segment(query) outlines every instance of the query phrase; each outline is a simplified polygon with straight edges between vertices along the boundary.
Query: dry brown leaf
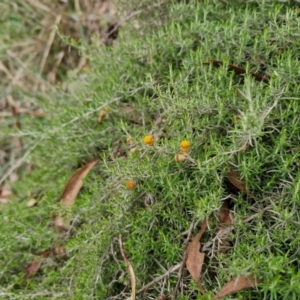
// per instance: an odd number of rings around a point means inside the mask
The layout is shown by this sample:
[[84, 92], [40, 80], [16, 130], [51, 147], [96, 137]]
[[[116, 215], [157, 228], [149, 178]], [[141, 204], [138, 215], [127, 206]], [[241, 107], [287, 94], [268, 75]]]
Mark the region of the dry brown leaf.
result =
[[37, 203], [38, 202], [34, 199], [30, 199], [26, 204], [27, 207], [32, 207], [36, 205]]
[[233, 165], [229, 164], [228, 167], [229, 170], [226, 176], [230, 183], [239, 190], [247, 193], [248, 192], [246, 188], [245, 180], [241, 178], [241, 174], [240, 173]]
[[61, 199], [62, 203], [67, 206], [73, 205], [76, 198], [83, 184], [83, 180], [98, 161], [99, 160], [97, 160], [86, 164], [86, 165], [75, 172], [69, 180], [62, 194]]
[[37, 254], [41, 257], [44, 258], [48, 257], [51, 253], [52, 251], [52, 250], [50, 247], [49, 249], [47, 249]]
[[12, 193], [12, 191], [10, 187], [6, 185], [5, 185], [1, 188], [0, 195], [0, 203], [3, 204], [9, 203], [8, 202], [9, 197]]
[[224, 200], [222, 204], [219, 214], [220, 217], [215, 230], [216, 235], [215, 239], [216, 243], [216, 248], [215, 252], [218, 253], [225, 253], [230, 249], [229, 236], [233, 228], [232, 223], [233, 225], [233, 219], [232, 215], [228, 206], [228, 201]]
[[23, 278], [28, 279], [38, 272], [39, 268], [40, 269], [42, 261], [40, 260], [36, 261], [33, 261], [29, 263], [25, 270], [25, 277]]
[[25, 269], [25, 274], [24, 278], [27, 279], [28, 279], [34, 275], [38, 272], [41, 266], [42, 262], [42, 258], [45, 258], [49, 256], [52, 250], [50, 249], [48, 249], [40, 253], [39, 254], [39, 258], [38, 260], [34, 260], [29, 263]]
[[64, 249], [60, 244], [58, 247], [57, 245], [54, 249], [54, 253], [57, 257], [62, 258], [66, 256], [66, 253]]
[[263, 282], [263, 280], [261, 279], [255, 279], [252, 274], [248, 276], [246, 276], [242, 275], [237, 277], [232, 278], [229, 282], [224, 285], [219, 292], [215, 295], [213, 299], [219, 299], [223, 297], [231, 294], [236, 293], [242, 290], [250, 288], [255, 288], [258, 284]]
[[12, 191], [10, 187], [6, 185], [4, 185], [1, 190], [0, 197], [3, 198], [8, 198], [12, 193]]
[[202, 294], [204, 294], [205, 293], [200, 283], [200, 277], [205, 255], [204, 253], [199, 252], [201, 247], [200, 240], [202, 236], [206, 230], [207, 226], [207, 221], [203, 221], [201, 225], [201, 229], [199, 233], [195, 235], [192, 241], [189, 245], [187, 249], [187, 255], [186, 266], [189, 272], [193, 278], [196, 282]]
[[135, 274], [133, 268], [131, 264], [126, 256], [125, 251], [122, 240], [122, 235], [119, 235], [119, 242], [121, 254], [126, 265], [129, 273], [130, 274], [131, 288], [131, 300], [135, 300], [136, 298], [136, 281]]
[[219, 213], [220, 217], [220, 224], [224, 224], [229, 225], [233, 223], [233, 218], [232, 218], [230, 210], [228, 205], [228, 201], [224, 200], [226, 201], [223, 201], [222, 206]]

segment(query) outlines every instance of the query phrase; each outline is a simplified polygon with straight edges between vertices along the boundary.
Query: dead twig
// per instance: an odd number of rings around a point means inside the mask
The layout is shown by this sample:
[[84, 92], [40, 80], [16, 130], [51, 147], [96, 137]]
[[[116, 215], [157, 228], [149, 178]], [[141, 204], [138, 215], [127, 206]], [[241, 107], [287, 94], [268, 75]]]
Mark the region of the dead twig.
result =
[[46, 46], [45, 50], [43, 54], [42, 60], [40, 66], [40, 73], [42, 73], [44, 69], [46, 61], [50, 51], [52, 45], [54, 40], [57, 28], [62, 18], [62, 15], [60, 14], [58, 15], [57, 15], [51, 32], [48, 40]]
[[139, 294], [151, 287], [151, 286], [157, 282], [158, 282], [168, 276], [172, 273], [176, 271], [181, 268], [182, 263], [179, 263], [173, 266], [163, 274], [155, 278], [149, 283], [147, 284], [136, 292], [136, 294]]
[[28, 149], [21, 158], [19, 158], [3, 175], [1, 179], [0, 177], [0, 184], [2, 184], [13, 172], [23, 164], [33, 149], [37, 146], [40, 141], [39, 140], [30, 147]]
[[122, 235], [119, 235], [119, 242], [121, 254], [126, 265], [128, 269], [130, 275], [131, 287], [131, 300], [135, 300], [136, 298], [136, 281], [134, 272], [133, 268], [131, 264], [126, 256], [122, 240]]

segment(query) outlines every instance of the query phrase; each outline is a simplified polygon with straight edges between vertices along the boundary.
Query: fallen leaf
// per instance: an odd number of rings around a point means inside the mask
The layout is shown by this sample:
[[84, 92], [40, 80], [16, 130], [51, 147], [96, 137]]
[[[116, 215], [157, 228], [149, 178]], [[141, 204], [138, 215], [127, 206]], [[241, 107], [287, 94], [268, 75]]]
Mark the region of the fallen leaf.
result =
[[228, 201], [224, 200], [226, 201], [223, 201], [222, 206], [219, 213], [220, 217], [220, 225], [224, 224], [229, 225], [233, 223], [233, 219], [228, 205]]
[[228, 201], [224, 200], [226, 201], [223, 201], [222, 206], [219, 213], [219, 220], [216, 226], [215, 232], [216, 234], [215, 239], [214, 237], [216, 247], [214, 252], [217, 254], [218, 253], [226, 253], [230, 248], [230, 238], [229, 236], [233, 228], [232, 223], [233, 225], [233, 218], [228, 205]]
[[121, 254], [126, 265], [129, 273], [130, 274], [131, 288], [131, 300], [135, 300], [136, 298], [136, 280], [133, 268], [131, 264], [126, 256], [124, 247], [122, 239], [122, 235], [119, 235], [119, 242]]
[[58, 247], [57, 245], [54, 249], [54, 253], [57, 257], [62, 258], [66, 256], [66, 253], [64, 249], [60, 244]]
[[12, 191], [10, 187], [6, 185], [5, 185], [1, 188], [0, 197], [0, 203], [4, 204], [8, 203], [9, 196], [12, 194]]
[[245, 185], [245, 180], [241, 178], [241, 174], [240, 173], [233, 165], [229, 164], [228, 167], [229, 170], [226, 176], [229, 182], [235, 187], [239, 190], [247, 193], [248, 192]]
[[37, 203], [38, 202], [34, 199], [30, 199], [26, 204], [27, 207], [32, 207], [36, 205]]
[[53, 249], [48, 248], [50, 249], [47, 249], [37, 254], [41, 257], [44, 258], [45, 258], [49, 256], [51, 254], [52, 250]]
[[219, 292], [215, 295], [213, 299], [219, 299], [223, 297], [231, 294], [236, 293], [242, 290], [250, 288], [255, 288], [258, 284], [263, 282], [263, 280], [261, 279], [255, 279], [252, 274], [248, 276], [241, 275], [237, 277], [232, 278], [229, 282], [224, 285]]
[[[227, 64], [229, 65], [227, 66], [229, 71], [233, 71], [237, 74], [239, 75], [246, 74], [246, 70], [243, 68], [242, 67], [231, 64]], [[269, 78], [265, 77], [262, 76], [254, 72], [250, 72], [250, 74], [255, 80], [260, 82], [269, 83]], [[215, 67], [219, 67], [225, 64], [221, 61], [217, 60], [212, 60], [212, 61], [202, 63], [205, 65], [211, 64], [212, 63]]]
[[61, 199], [62, 203], [67, 206], [73, 205], [76, 198], [83, 184], [83, 180], [98, 161], [99, 160], [97, 160], [86, 164], [86, 165], [75, 172], [69, 180], [62, 194]]
[[3, 198], [8, 198], [12, 193], [12, 191], [10, 187], [6, 185], [4, 185], [1, 190], [0, 197]]
[[200, 252], [200, 246], [201, 248], [200, 240], [202, 236], [206, 230], [207, 226], [207, 221], [203, 221], [201, 225], [201, 229], [199, 233], [195, 235], [188, 247], [187, 250], [187, 256], [186, 265], [187, 269], [193, 278], [196, 282], [202, 294], [204, 294], [205, 293], [200, 283], [200, 276], [205, 256], [205, 254]]
[[39, 268], [40, 269], [42, 261], [40, 260], [36, 261], [33, 261], [29, 263], [25, 270], [25, 279], [28, 279], [38, 272]]
[[38, 254], [39, 256], [39, 258], [30, 262], [25, 269], [25, 274], [24, 278], [27, 279], [28, 279], [34, 275], [38, 272], [40, 268], [42, 263], [42, 259], [48, 257], [50, 254], [52, 250], [50, 249], [48, 249]]

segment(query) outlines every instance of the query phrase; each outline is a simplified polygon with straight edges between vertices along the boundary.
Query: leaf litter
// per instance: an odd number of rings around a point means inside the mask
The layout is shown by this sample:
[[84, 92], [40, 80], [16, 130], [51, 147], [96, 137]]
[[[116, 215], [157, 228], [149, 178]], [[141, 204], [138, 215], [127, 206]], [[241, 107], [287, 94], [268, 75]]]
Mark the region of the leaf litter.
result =
[[[197, 284], [202, 294], [205, 294], [200, 281], [202, 268], [204, 262], [205, 254], [200, 251], [201, 245], [200, 241], [208, 226], [207, 221], [203, 221], [201, 225], [201, 229], [199, 233], [195, 235], [191, 242], [186, 249], [186, 265], [187, 269]], [[61, 202], [64, 206], [68, 207], [73, 205], [78, 194], [83, 184], [83, 180], [98, 161], [92, 161], [74, 173], [69, 180], [61, 196]], [[218, 299], [230, 294], [235, 293], [244, 289], [256, 287], [263, 280], [255, 280], [253, 275], [246, 276], [242, 275], [241, 276], [232, 278], [229, 282], [224, 285], [219, 292], [215, 295], [214, 299]], [[48, 257], [51, 253], [58, 257], [65, 257], [65, 252], [62, 246], [58, 246], [52, 249], [48, 249], [40, 253], [38, 259], [29, 263], [25, 270], [25, 279], [30, 278], [40, 270], [43, 260]], [[228, 202], [224, 200], [220, 213], [220, 218], [216, 228], [216, 236], [226, 228], [232, 228], [233, 220], [231, 213], [228, 207]], [[226, 177], [230, 183], [240, 191], [247, 192], [245, 182], [241, 177], [241, 173], [229, 164], [229, 170]], [[131, 299], [135, 299], [136, 291], [136, 281], [133, 268], [126, 256], [121, 235], [119, 239], [121, 253], [129, 272], [131, 281]], [[65, 224], [63, 217], [57, 216], [55, 220], [55, 228], [61, 231], [69, 230], [69, 225]], [[228, 70], [236, 72], [238, 74], [246, 74], [245, 69], [234, 65], [228, 65]], [[268, 82], [268, 79], [254, 73], [250, 74], [258, 81]], [[231, 229], [219, 240], [221, 244], [227, 244], [228, 236]], [[27, 204], [28, 207], [34, 206], [37, 202], [32, 198]], [[217, 61], [213, 61], [213, 65], [220, 67], [224, 62]], [[161, 115], [157, 120], [157, 127], [162, 121]]]
[[[198, 234], [195, 235], [191, 242], [188, 246], [187, 251], [186, 267], [190, 274], [197, 284], [201, 293], [206, 294], [202, 286], [200, 281], [202, 268], [203, 266], [205, 255], [204, 253], [200, 252], [201, 245], [200, 241], [208, 226], [207, 221], [203, 221], [201, 225], [201, 229]], [[229, 235], [233, 228], [234, 219], [231, 212], [229, 208], [229, 198], [222, 202], [222, 206], [219, 212], [219, 220], [216, 227], [215, 232], [215, 239], [217, 239], [219, 244], [218, 248], [217, 253], [226, 253], [229, 249]], [[213, 299], [219, 299], [224, 297], [228, 295], [236, 293], [245, 289], [258, 287], [256, 286], [264, 281], [261, 279], [255, 279], [253, 275], [251, 274], [247, 276], [243, 275], [237, 276], [233, 278], [222, 287], [219, 292], [215, 295]], [[244, 190], [242, 188], [239, 184], [240, 190]]]
[[51, 249], [48, 249], [38, 254], [38, 259], [31, 261], [27, 266], [25, 270], [25, 274], [24, 278], [25, 280], [28, 279], [34, 275], [40, 270], [43, 260], [49, 256], [51, 252]]
[[131, 300], [135, 300], [136, 298], [136, 280], [134, 270], [131, 264], [126, 255], [122, 239], [122, 235], [119, 235], [119, 241], [120, 251], [124, 261], [126, 265], [130, 276], [131, 288]]
[[36, 200], [32, 198], [33, 199], [28, 200], [26, 204], [27, 207], [32, 207], [36, 205], [37, 205], [37, 200]]
[[[76, 171], [71, 177], [65, 187], [62, 194], [61, 199], [61, 203], [67, 208], [73, 205], [78, 194], [83, 184], [83, 180], [88, 174], [93, 167], [97, 164], [98, 160], [96, 160], [86, 164], [84, 167], [83, 167]], [[26, 280], [30, 278], [34, 275], [40, 270], [43, 260], [51, 255], [51, 254], [58, 258], [62, 258], [66, 256], [66, 253], [62, 245], [60, 243], [53, 248], [50, 248], [38, 254], [38, 258], [30, 262], [25, 269], [25, 274], [24, 279]], [[64, 232], [69, 231], [70, 227], [64, 220], [61, 216], [55, 214], [55, 218], [54, 225], [55, 229], [60, 232]], [[27, 202], [27, 206], [30, 207], [36, 205], [36, 200], [32, 199]]]
[[207, 221], [203, 221], [201, 225], [201, 229], [199, 233], [195, 235], [188, 247], [187, 250], [187, 256], [186, 265], [187, 269], [197, 284], [202, 294], [206, 294], [205, 293], [200, 282], [200, 278], [205, 255], [204, 253], [199, 252], [201, 246], [200, 241], [200, 240], [202, 236], [205, 232], [208, 226]]
[[223, 253], [227, 253], [230, 249], [230, 234], [233, 229], [232, 225], [234, 221], [232, 213], [229, 208], [229, 201], [228, 199], [223, 201], [222, 206], [219, 212], [219, 220], [216, 227], [215, 232], [215, 238], [214, 238], [216, 246], [216, 250], [214, 250], [214, 254]]
[[62, 203], [67, 206], [69, 206], [73, 205], [78, 194], [83, 184], [83, 180], [94, 166], [95, 166], [98, 161], [99, 160], [96, 160], [89, 163], [88, 163], [83, 167], [78, 170], [72, 175], [67, 184], [62, 194], [61, 199]]
[[247, 276], [243, 275], [242, 275], [232, 278], [229, 282], [224, 285], [219, 292], [215, 295], [213, 299], [219, 299], [228, 295], [233, 294], [245, 289], [251, 288], [255, 288], [258, 284], [263, 282], [263, 280], [261, 279], [255, 279], [253, 275], [251, 274]]
[[246, 187], [246, 183], [244, 179], [243, 179], [239, 170], [237, 170], [237, 168], [231, 164], [229, 164], [228, 167], [228, 171], [226, 175], [226, 177], [231, 184], [240, 191], [247, 193], [248, 193], [248, 191]]
[[[65, 187], [61, 196], [61, 203], [64, 209], [67, 209], [74, 204], [76, 198], [83, 184], [83, 180], [88, 174], [93, 167], [97, 164], [98, 160], [96, 160], [89, 163], [88, 163], [84, 166], [76, 171], [71, 177]], [[64, 219], [60, 213], [59, 215], [57, 215], [54, 221], [54, 226], [57, 231], [61, 232], [65, 232], [69, 231], [70, 227], [69, 222], [65, 220]]]
[[9, 202], [9, 198], [12, 194], [12, 192], [11, 188], [7, 185], [3, 185], [2, 188], [0, 186], [0, 203], [3, 204], [7, 204]]

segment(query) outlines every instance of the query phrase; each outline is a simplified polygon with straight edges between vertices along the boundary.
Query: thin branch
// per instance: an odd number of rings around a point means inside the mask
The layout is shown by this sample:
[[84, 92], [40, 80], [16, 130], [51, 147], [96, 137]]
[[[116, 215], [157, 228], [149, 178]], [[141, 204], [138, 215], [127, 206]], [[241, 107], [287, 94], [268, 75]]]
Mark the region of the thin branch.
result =
[[40, 73], [42, 73], [44, 69], [46, 62], [48, 56], [52, 45], [54, 40], [57, 28], [57, 24], [58, 26], [62, 18], [62, 15], [60, 14], [58, 15], [57, 15], [51, 32], [48, 40], [46, 46], [45, 50], [43, 54], [42, 60], [40, 66]]
[[136, 292], [136, 294], [139, 294], [151, 287], [151, 286], [157, 282], [158, 282], [168, 276], [172, 273], [180, 269], [180, 268], [182, 264], [183, 263], [179, 263], [174, 266], [173, 266], [165, 273], [153, 279], [150, 283], [146, 284], [146, 285]]
[[30, 147], [29, 148], [20, 159], [17, 160], [6, 172], [0, 179], [0, 184], [2, 184], [16, 169], [20, 167], [27, 158], [33, 149], [37, 146], [40, 141], [38, 141], [35, 143]]

